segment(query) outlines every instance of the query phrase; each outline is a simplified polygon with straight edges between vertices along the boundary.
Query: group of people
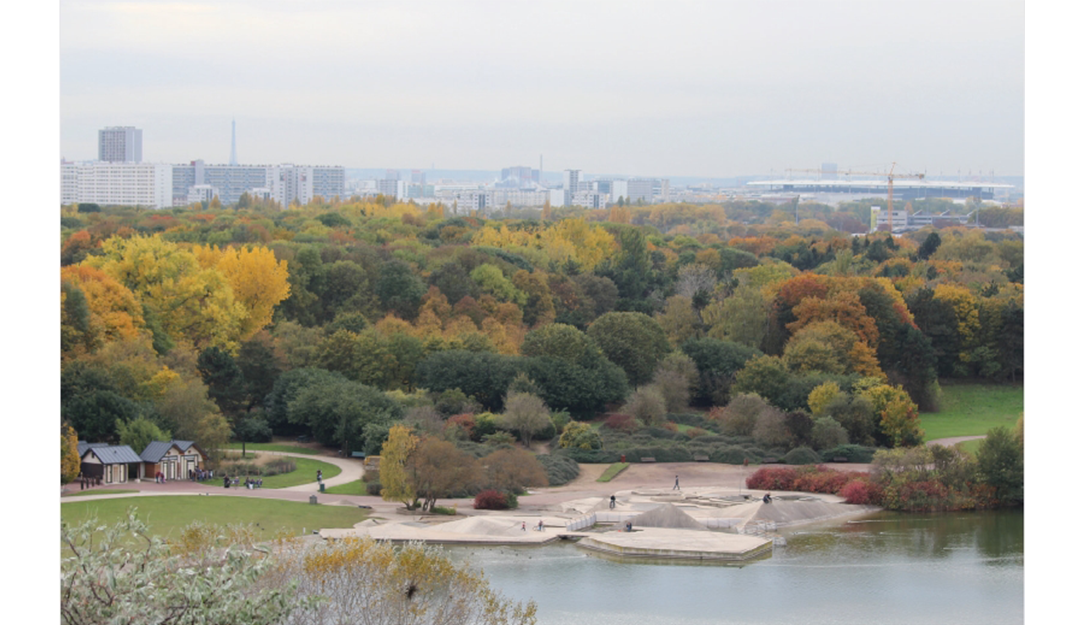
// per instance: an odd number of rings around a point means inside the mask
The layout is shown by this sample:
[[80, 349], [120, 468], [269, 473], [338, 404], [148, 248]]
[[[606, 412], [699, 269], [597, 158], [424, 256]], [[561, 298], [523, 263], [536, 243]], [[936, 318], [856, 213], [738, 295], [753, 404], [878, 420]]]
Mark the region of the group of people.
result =
[[211, 470], [194, 469], [189, 471], [189, 479], [192, 481], [203, 481], [213, 479], [213, 471]]
[[80, 490], [84, 490], [93, 486], [101, 486], [101, 477], [92, 477], [84, 476], [81, 472], [78, 478], [80, 486]]
[[[262, 480], [261, 477], [254, 479], [246, 476], [244, 482], [244, 487], [250, 489], [261, 488], [262, 484]], [[223, 484], [224, 488], [229, 488], [230, 486], [239, 487], [240, 483], [239, 478], [231, 478], [227, 475], [223, 475]]]

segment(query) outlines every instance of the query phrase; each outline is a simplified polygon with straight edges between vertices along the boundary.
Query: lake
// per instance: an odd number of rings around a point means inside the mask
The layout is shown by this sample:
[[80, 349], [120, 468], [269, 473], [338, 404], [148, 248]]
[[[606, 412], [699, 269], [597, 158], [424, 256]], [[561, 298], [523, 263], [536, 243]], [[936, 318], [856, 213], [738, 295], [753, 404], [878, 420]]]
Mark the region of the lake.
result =
[[1024, 610], [1023, 511], [926, 514], [878, 513], [852, 522], [822, 524], [784, 531], [788, 546], [776, 548], [771, 558], [740, 566], [616, 562], [581, 550], [569, 543], [535, 548], [454, 548], [446, 550], [456, 559], [466, 559], [484, 570], [495, 589], [514, 600], [536, 600], [540, 625], [608, 625], [631, 622], [653, 625], [744, 624], [904, 624], [917, 623], [985, 625], [1022, 623]]

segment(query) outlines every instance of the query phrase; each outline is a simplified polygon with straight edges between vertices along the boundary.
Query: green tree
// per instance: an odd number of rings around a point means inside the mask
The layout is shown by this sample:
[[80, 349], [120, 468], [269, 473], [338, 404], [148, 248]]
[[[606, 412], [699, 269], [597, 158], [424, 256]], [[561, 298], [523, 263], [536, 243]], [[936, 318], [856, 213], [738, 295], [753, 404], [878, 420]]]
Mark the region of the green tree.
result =
[[990, 429], [977, 454], [977, 472], [982, 481], [994, 488], [996, 498], [1005, 505], [1016, 505], [1024, 503], [1024, 469], [1023, 446], [1018, 436], [1004, 427]]
[[588, 336], [593, 339], [607, 358], [626, 372], [629, 384], [635, 386], [645, 383], [650, 379], [658, 363], [671, 349], [663, 330], [656, 320], [642, 313], [626, 312], [609, 312], [596, 319], [588, 328]]
[[755, 393], [769, 401], [773, 401], [782, 396], [789, 381], [790, 376], [787, 369], [779, 357], [763, 355], [749, 360], [743, 369], [736, 374], [736, 382], [733, 388], [733, 392], [744, 393]]
[[235, 415], [245, 402], [245, 383], [242, 371], [232, 356], [226, 351], [213, 345], [199, 353], [197, 366], [203, 381], [208, 387], [210, 397], [226, 415]]
[[393, 260], [383, 265], [379, 273], [378, 279], [375, 284], [375, 292], [386, 311], [395, 313], [400, 317], [407, 320], [412, 320], [416, 318], [422, 298], [426, 291], [425, 285], [413, 272], [407, 263], [399, 260]]
[[118, 420], [116, 424], [120, 444], [129, 446], [136, 454], [140, 454], [152, 441], [161, 441], [166, 442], [172, 440], [171, 434], [167, 431], [163, 431], [153, 422], [145, 417], [140, 417], [128, 423]]
[[403, 416], [401, 406], [377, 389], [354, 381], [320, 376], [301, 389], [287, 407], [288, 421], [308, 425], [315, 439], [322, 444], [338, 446], [345, 455], [364, 447], [365, 439], [365, 429], [370, 425], [384, 425]]
[[519, 360], [514, 357], [483, 352], [472, 352], [460, 350], [452, 350], [432, 354], [418, 363], [416, 370], [417, 386], [437, 393], [456, 388], [477, 400], [486, 410], [501, 411], [506, 393], [510, 383], [520, 370]]
[[698, 404], [726, 405], [730, 399], [731, 387], [734, 383], [738, 372], [745, 367], [746, 363], [755, 357], [763, 355], [760, 351], [736, 342], [708, 338], [692, 339], [682, 344], [681, 350], [692, 359], [700, 375], [700, 381], [694, 398]]
[[244, 385], [244, 393], [247, 399], [246, 407], [248, 411], [263, 404], [270, 393], [278, 376], [282, 373], [281, 359], [274, 345], [273, 339], [267, 331], [261, 331], [253, 337], [242, 343], [235, 362], [240, 370]]
[[258, 417], [250, 416], [246, 416], [238, 421], [234, 430], [234, 435], [236, 439], [242, 443], [242, 457], [246, 457], [246, 442], [269, 442], [272, 438], [272, 431], [266, 420]]

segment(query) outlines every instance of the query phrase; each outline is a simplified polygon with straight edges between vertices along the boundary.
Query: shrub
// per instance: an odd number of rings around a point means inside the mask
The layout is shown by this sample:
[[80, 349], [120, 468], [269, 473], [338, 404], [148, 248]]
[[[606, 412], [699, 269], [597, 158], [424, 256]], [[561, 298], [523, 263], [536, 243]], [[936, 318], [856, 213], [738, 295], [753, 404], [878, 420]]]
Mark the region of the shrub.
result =
[[255, 473], [264, 476], [270, 476], [288, 473], [292, 472], [296, 470], [296, 464], [294, 460], [286, 459], [274, 459], [262, 467], [261, 473]]
[[447, 427], [456, 426], [461, 429], [469, 440], [478, 441], [479, 437], [474, 437], [476, 426], [476, 422], [473, 414], [469, 413], [464, 413], [450, 417], [447, 421]]
[[452, 516], [457, 514], [456, 508], [451, 508], [439, 506], [433, 506], [429, 512], [433, 514], [440, 515], [447, 515]]
[[505, 494], [496, 490], [484, 490], [477, 494], [474, 500], [474, 509], [504, 510], [509, 508]]
[[636, 432], [640, 427], [640, 423], [629, 414], [619, 413], [612, 413], [604, 422], [604, 426], [610, 429], [618, 432], [631, 433]]
[[787, 491], [794, 490], [794, 483], [798, 474], [797, 470], [788, 468], [760, 468], [746, 480], [747, 487], [751, 489], [762, 490], [774, 490]]
[[512, 445], [516, 439], [511, 433], [504, 431], [500, 431], [489, 434], [485, 434], [482, 439], [484, 444], [492, 446], [505, 445]]
[[559, 440], [559, 446], [563, 448], [598, 449], [602, 446], [602, 441], [599, 434], [586, 423], [571, 421], [564, 428]]
[[638, 389], [632, 395], [623, 409], [628, 413], [646, 425], [658, 425], [665, 418], [667, 411], [665, 400], [662, 391], [655, 385], [649, 385]]
[[849, 462], [858, 463], [868, 463], [872, 462], [876, 448], [859, 445], [850, 444], [833, 447], [819, 452], [824, 462], [831, 462], [835, 458], [839, 457], [844, 458]]
[[576, 478], [579, 474], [579, 468], [578, 464], [574, 459], [562, 454], [544, 454], [537, 455], [537, 459], [544, 468], [548, 478], [549, 485], [553, 486], [557, 486], [565, 484]]
[[698, 427], [692, 427], [687, 430], [686, 434], [689, 438], [694, 439], [708, 435], [708, 431]]
[[742, 465], [746, 461], [755, 463], [760, 461], [761, 456], [754, 456], [742, 447], [733, 445], [721, 451], [719, 450], [710, 454], [710, 461], [729, 464]]
[[765, 445], [782, 447], [786, 449], [792, 445], [793, 437], [787, 426], [785, 413], [773, 407], [766, 407], [758, 416], [752, 434], [755, 441]]
[[368, 482], [366, 485], [366, 491], [368, 495], [375, 496], [381, 496], [381, 492], [382, 488], [381, 483], [376, 481], [374, 482]]
[[518, 497], [516, 493], [512, 492], [508, 492], [506, 495], [506, 504], [509, 509], [518, 509]]
[[704, 415], [696, 413], [673, 413], [668, 415], [668, 420], [677, 424], [706, 429], [709, 426], [710, 422]]
[[840, 423], [830, 417], [822, 417], [815, 420], [811, 434], [811, 439], [815, 448], [822, 449], [848, 444], [848, 436], [846, 431]]
[[752, 434], [757, 421], [758, 416], [768, 405], [765, 400], [756, 395], [750, 394], [736, 396], [717, 417], [726, 432], [736, 435], [748, 436]]
[[860, 505], [875, 505], [880, 503], [882, 495], [882, 490], [880, 486], [874, 483], [861, 479], [856, 479], [849, 482], [842, 488], [838, 494], [845, 499], [845, 503]]
[[783, 462], [792, 465], [799, 465], [816, 464], [820, 462], [821, 458], [811, 449], [807, 447], [799, 447], [792, 450], [783, 456]]

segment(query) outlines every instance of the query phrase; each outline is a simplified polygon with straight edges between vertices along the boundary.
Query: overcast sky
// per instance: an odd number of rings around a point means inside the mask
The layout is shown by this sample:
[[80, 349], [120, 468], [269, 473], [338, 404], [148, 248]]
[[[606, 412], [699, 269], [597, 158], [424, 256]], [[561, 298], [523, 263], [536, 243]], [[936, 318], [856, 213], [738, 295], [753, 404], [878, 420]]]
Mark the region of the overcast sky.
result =
[[60, 4], [61, 156], [71, 160], [95, 159], [97, 130], [110, 124], [142, 127], [144, 160], [228, 162], [232, 119], [236, 119], [240, 163], [298, 163], [391, 168], [490, 169], [522, 164], [554, 171], [572, 167], [591, 173], [672, 176], [736, 176], [839, 163], [841, 168], [880, 169], [895, 161], [899, 170], [944, 173], [1024, 174], [1024, 6], [1022, 1], [848, 2], [831, 1], [646, 2], [274, 1], [123, 2], [62, 0]]

